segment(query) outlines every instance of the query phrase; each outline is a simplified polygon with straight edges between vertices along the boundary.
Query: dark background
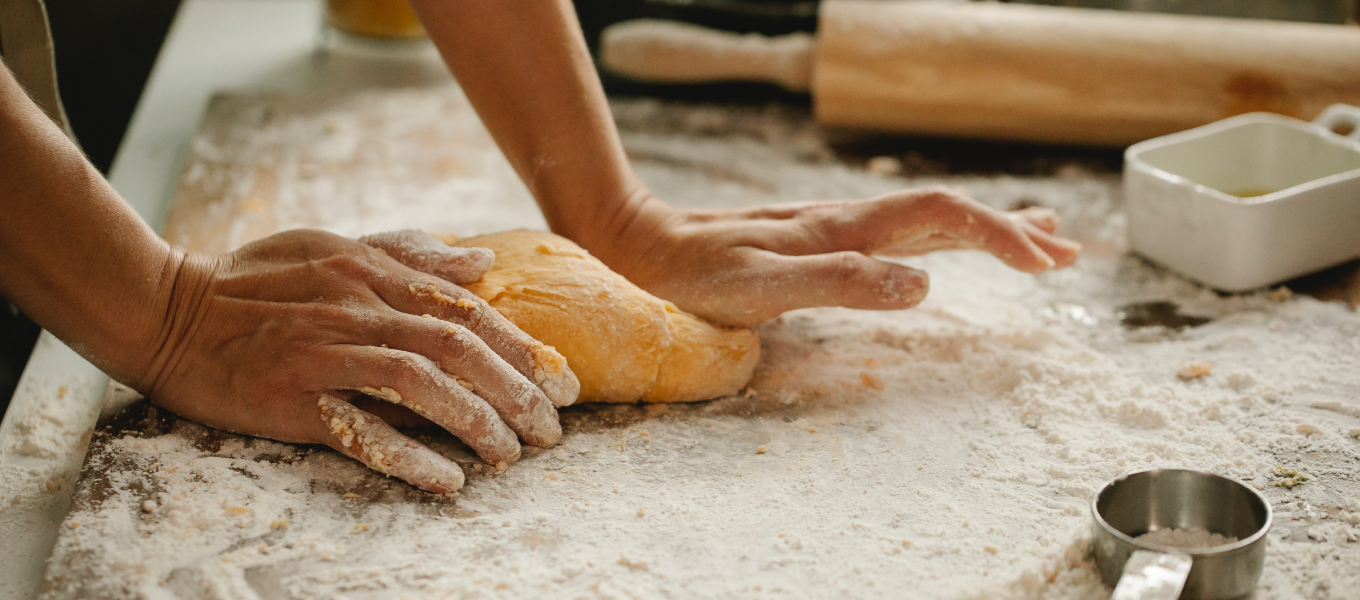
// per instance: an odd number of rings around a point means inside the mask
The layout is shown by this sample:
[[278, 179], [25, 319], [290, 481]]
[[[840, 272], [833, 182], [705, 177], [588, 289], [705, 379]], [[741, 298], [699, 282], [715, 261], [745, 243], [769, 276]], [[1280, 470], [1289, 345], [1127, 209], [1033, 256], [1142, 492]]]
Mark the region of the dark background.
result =
[[[102, 172], [107, 173], [178, 6], [180, 0], [45, 0], [55, 47], [59, 89], [74, 133], [95, 166]], [[38, 327], [0, 299], [0, 414], [4, 413], [39, 331]]]

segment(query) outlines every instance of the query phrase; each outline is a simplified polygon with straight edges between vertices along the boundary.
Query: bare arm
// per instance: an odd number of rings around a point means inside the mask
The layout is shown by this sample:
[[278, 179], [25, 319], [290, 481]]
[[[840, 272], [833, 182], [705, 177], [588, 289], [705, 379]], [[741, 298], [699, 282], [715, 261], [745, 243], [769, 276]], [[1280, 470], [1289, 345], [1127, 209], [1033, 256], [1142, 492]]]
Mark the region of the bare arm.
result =
[[164, 315], [170, 310], [171, 288], [185, 260], [185, 254], [171, 250], [114, 191], [63, 133], [31, 102], [7, 69], [0, 65], [0, 216], [0, 291], [35, 320], [118, 380], [135, 382], [148, 370], [167, 333]]
[[751, 324], [796, 308], [826, 306], [878, 309], [908, 308], [920, 302], [928, 289], [928, 277], [915, 269], [872, 258], [870, 254], [907, 255], [952, 248], [975, 248], [989, 251], [1017, 269], [1035, 273], [1073, 263], [1080, 249], [1076, 244], [1053, 236], [1055, 216], [1041, 211], [1002, 214], [949, 189], [912, 190], [867, 200], [816, 203], [736, 211], [693, 211], [676, 209], [653, 197], [629, 165], [569, 0], [413, 0], [421, 19], [495, 140], [536, 198], [553, 230], [574, 240], [635, 283], [693, 313], [723, 324]]
[[450, 68], [506, 156], [540, 204], [552, 229], [593, 250], [602, 244], [591, 236], [606, 237], [610, 224], [620, 228], [647, 192], [629, 165], [575, 15], [569, 0], [415, 0], [413, 4]]
[[[478, 298], [454, 283], [477, 280], [491, 266], [492, 254], [485, 249], [453, 249], [415, 231], [370, 236], [361, 243], [318, 231], [301, 230], [275, 235], [219, 257], [174, 250], [152, 232], [29, 98], [0, 62], [0, 293], [101, 369], [179, 415], [226, 430], [289, 441], [327, 444], [380, 470], [437, 493], [453, 492], [464, 482], [460, 467], [392, 429], [365, 407], [397, 419], [406, 408], [458, 435], [487, 462], [502, 467], [520, 457], [520, 441], [539, 446], [553, 445], [561, 434], [554, 405], [571, 404], [580, 388], [561, 356], [523, 333]], [[396, 410], [373, 397], [403, 407]]]

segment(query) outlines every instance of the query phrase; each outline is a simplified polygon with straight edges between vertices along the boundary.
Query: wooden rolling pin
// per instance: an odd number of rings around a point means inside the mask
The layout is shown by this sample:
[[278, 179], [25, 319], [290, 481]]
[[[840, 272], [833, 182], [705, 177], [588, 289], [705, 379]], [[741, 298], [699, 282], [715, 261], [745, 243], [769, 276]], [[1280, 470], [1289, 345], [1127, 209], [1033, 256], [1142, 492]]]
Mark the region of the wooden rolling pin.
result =
[[601, 60], [608, 69], [639, 80], [671, 83], [740, 80], [765, 81], [812, 93], [816, 118], [826, 125], [925, 135], [1100, 145], [1124, 145], [1197, 126], [1245, 112], [1269, 111], [1309, 120], [1332, 103], [1360, 104], [1360, 27], [1155, 14], [994, 3], [961, 3], [928, 1], [828, 0], [822, 4], [816, 40], [805, 34], [777, 37], [732, 34], [674, 22], [639, 21], [616, 24], [603, 32]]

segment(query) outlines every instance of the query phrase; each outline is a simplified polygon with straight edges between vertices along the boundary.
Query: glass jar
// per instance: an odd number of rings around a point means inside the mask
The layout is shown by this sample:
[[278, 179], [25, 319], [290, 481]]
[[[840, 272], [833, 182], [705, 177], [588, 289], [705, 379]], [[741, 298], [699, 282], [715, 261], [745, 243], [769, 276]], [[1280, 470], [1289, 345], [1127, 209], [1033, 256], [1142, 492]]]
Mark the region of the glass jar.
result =
[[426, 37], [426, 33], [410, 3], [406, 0], [327, 0], [326, 20], [329, 25], [337, 30], [352, 35], [367, 38], [412, 40]]

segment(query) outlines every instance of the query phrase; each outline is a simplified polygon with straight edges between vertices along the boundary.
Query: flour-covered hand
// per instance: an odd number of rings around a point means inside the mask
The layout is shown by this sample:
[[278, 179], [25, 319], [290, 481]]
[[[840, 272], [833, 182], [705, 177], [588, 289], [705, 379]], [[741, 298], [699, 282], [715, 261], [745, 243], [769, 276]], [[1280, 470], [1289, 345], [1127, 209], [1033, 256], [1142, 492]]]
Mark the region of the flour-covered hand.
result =
[[1044, 208], [1003, 213], [952, 190], [934, 187], [892, 193], [868, 200], [816, 202], [719, 211], [678, 210], [644, 194], [626, 203], [618, 227], [604, 234], [581, 233], [579, 241], [610, 266], [643, 288], [713, 322], [730, 325], [750, 325], [798, 308], [833, 306], [882, 310], [910, 308], [923, 300], [928, 290], [928, 276], [922, 271], [872, 257], [917, 255], [950, 248], [986, 250], [1017, 270], [1036, 273], [1073, 264], [1081, 250], [1079, 244], [1053, 235], [1058, 217]]
[[217, 258], [185, 254], [174, 276], [174, 290], [154, 359], [141, 377], [129, 382], [159, 404], [185, 417], [216, 428], [285, 441], [326, 444], [379, 470], [436, 493], [449, 493], [461, 487], [464, 475], [455, 463], [397, 432], [384, 418], [399, 424], [403, 410], [391, 410], [387, 403], [406, 408], [455, 434], [488, 463], [502, 467], [520, 457], [520, 442], [550, 447], [562, 434], [554, 405], [570, 404], [575, 398], [574, 378], [559, 356], [523, 333], [479, 298], [445, 279], [475, 281], [495, 259], [488, 250], [449, 248], [415, 231], [373, 236], [362, 243], [318, 231], [300, 230], [274, 235]]

